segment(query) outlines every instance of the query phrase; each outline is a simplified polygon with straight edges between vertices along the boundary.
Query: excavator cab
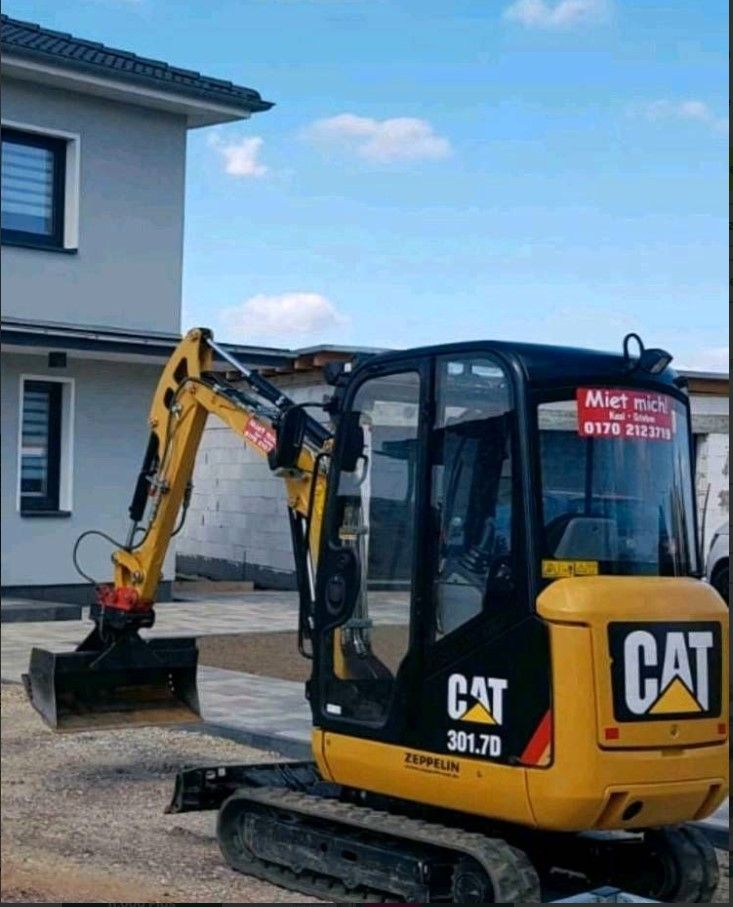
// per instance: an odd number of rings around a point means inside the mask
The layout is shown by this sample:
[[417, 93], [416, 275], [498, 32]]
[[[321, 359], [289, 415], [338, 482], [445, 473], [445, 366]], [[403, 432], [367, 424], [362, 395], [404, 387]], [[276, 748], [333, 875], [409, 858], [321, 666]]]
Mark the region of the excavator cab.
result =
[[[636, 356], [487, 341], [382, 355], [356, 371], [340, 396], [341, 413], [352, 423], [357, 415], [365, 440], [363, 457], [354, 469], [339, 462], [340, 444], [349, 444], [347, 427], [337, 430], [316, 588], [315, 666], [309, 697], [315, 726], [314, 749], [321, 773], [346, 785], [368, 784], [381, 793], [472, 812], [483, 807], [476, 772], [494, 780], [495, 814], [520, 823], [556, 828], [633, 828], [702, 816], [724, 795], [727, 708], [725, 608], [700, 578], [688, 399], [683, 382], [667, 367], [669, 356], [653, 349]], [[670, 761], [666, 788], [658, 769], [649, 772], [651, 754], [685, 749], [685, 757]], [[450, 778], [451, 784], [429, 787], [429, 776]]]

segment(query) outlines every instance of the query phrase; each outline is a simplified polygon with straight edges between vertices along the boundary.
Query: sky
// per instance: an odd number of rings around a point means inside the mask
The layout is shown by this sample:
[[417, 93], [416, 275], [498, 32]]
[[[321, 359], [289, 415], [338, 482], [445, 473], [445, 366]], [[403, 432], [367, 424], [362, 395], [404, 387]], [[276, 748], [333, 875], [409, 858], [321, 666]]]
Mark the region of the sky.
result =
[[721, 371], [728, 368], [727, 92], [728, 14], [724, 0], [359, 0], [59, 0], [6, 0], [5, 13], [254, 88], [277, 106], [243, 122], [189, 132], [188, 147], [182, 326], [208, 325], [225, 341], [294, 348], [324, 343], [386, 348], [490, 338], [619, 349], [625, 332], [638, 330], [648, 345], [668, 347], [679, 367]]

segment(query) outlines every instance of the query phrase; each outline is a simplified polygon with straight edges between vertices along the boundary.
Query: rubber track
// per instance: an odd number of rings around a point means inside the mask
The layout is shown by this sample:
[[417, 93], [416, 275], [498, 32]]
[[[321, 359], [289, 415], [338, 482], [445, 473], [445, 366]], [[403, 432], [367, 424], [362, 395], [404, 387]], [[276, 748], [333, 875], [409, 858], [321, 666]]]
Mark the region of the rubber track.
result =
[[661, 897], [664, 902], [675, 903], [700, 903], [704, 881], [703, 877], [704, 863], [698, 849], [685, 833], [681, 826], [667, 826], [649, 832], [649, 842], [654, 850], [663, 854], [667, 853], [674, 862], [678, 876], [672, 890], [664, 892]]
[[703, 878], [697, 896], [697, 903], [710, 903], [719, 883], [720, 871], [715, 850], [709, 840], [700, 829], [687, 825], [682, 825], [679, 830], [684, 834], [697, 851], [701, 861]]
[[[248, 802], [339, 824], [378, 835], [411, 841], [469, 856], [477, 860], [488, 874], [494, 887], [497, 903], [536, 903], [540, 901], [539, 879], [526, 854], [502, 840], [430, 822], [396, 815], [343, 802], [276, 788], [238, 790], [222, 807], [220, 817], [237, 802]], [[285, 867], [261, 861], [236, 866], [220, 839], [223, 854], [233, 868], [285, 887], [318, 896], [326, 896], [331, 900], [395, 901], [395, 896], [386, 894], [390, 889], [385, 885], [384, 892], [370, 891], [360, 894], [331, 878], [295, 873]]]

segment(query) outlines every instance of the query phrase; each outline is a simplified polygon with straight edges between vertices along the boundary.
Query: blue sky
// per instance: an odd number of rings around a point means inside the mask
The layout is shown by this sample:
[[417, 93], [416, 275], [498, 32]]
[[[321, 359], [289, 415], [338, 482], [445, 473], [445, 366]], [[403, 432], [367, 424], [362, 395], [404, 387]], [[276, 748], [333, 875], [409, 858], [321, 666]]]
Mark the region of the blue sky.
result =
[[184, 326], [210, 324], [223, 339], [292, 347], [323, 342], [373, 346], [401, 346], [485, 337], [617, 348], [626, 330], [639, 330], [650, 345], [667, 345], [681, 366], [723, 369], [728, 361], [727, 182], [727, 4], [719, 0], [386, 0], [114, 0], [8, 0], [4, 12], [253, 87], [277, 106], [242, 123], [192, 132], [189, 137], [184, 282]]

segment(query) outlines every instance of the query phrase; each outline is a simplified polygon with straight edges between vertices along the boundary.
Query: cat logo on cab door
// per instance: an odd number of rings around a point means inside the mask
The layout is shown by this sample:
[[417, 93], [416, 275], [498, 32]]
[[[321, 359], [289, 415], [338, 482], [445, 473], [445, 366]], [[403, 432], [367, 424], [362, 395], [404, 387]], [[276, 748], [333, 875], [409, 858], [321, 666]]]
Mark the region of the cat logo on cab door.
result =
[[721, 650], [720, 627], [716, 622], [704, 623], [614, 623], [609, 625], [609, 638], [615, 718], [621, 721], [644, 721], [677, 718], [709, 717], [719, 715], [721, 707]]
[[466, 677], [462, 674], [454, 673], [448, 678], [448, 716], [455, 721], [494, 725], [501, 725], [503, 721], [503, 712], [504, 694], [508, 686], [507, 679], [481, 676]]

